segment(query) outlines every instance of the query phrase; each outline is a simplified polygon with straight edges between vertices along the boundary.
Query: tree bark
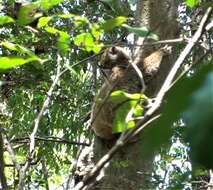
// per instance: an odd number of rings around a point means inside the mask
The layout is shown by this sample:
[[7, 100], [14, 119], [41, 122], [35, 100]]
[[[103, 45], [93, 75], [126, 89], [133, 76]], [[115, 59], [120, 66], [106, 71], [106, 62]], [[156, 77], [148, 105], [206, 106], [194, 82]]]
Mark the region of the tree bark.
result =
[[[164, 0], [160, 1], [150, 0], [139, 0], [137, 8], [137, 18], [139, 21], [140, 26], [144, 26], [148, 27], [151, 31], [159, 36], [160, 40], [172, 39], [178, 37], [179, 33], [178, 24], [176, 20], [177, 16], [177, 0]], [[175, 47], [173, 47], [172, 51], [170, 56], [165, 56], [162, 61], [158, 70], [154, 77], [149, 81], [147, 85], [146, 94], [150, 97], [154, 97], [159, 90], [169, 71], [177, 56], [175, 53]], [[154, 46], [145, 46], [141, 47], [139, 51], [140, 51], [141, 61], [153, 52], [159, 49], [159, 45]], [[145, 38], [137, 38], [137, 43], [141, 45], [150, 40]]]
[[2, 189], [6, 189], [5, 190], [7, 189], [7, 183], [4, 171], [4, 164], [5, 166], [4, 162], [4, 160], [3, 153], [4, 155], [3, 145], [3, 141], [1, 129], [2, 130], [0, 127], [0, 177], [1, 185]]
[[[152, 162], [155, 154], [153, 153], [148, 159], [144, 157], [142, 147], [145, 142], [145, 138], [142, 133], [137, 142], [128, 144], [124, 147], [115, 155], [113, 157], [108, 165], [102, 170], [101, 175], [96, 178], [97, 184], [89, 189], [92, 190], [114, 189], [119, 190], [127, 190], [150, 189], [149, 187], [150, 179], [152, 171]], [[178, 33], [178, 26], [176, 21], [177, 5], [175, 0], [163, 0], [159, 1], [153, 0], [138, 0], [136, 20], [138, 20], [140, 26], [146, 26], [153, 32], [159, 36], [160, 40], [177, 38]], [[145, 93], [147, 95], [150, 97], [154, 97], [160, 88], [171, 67], [174, 62], [176, 56], [174, 48], [172, 54], [163, 58], [159, 68], [157, 72], [152, 79], [148, 81], [147, 86]], [[91, 149], [90, 166], [94, 165], [109, 149], [106, 143], [102, 140], [96, 137], [92, 146]], [[141, 63], [143, 59], [160, 48], [159, 46], [141, 46], [137, 51], [135, 48], [135, 52], [139, 51]], [[150, 40], [143, 38], [138, 38], [137, 41], [138, 44], [142, 45]]]

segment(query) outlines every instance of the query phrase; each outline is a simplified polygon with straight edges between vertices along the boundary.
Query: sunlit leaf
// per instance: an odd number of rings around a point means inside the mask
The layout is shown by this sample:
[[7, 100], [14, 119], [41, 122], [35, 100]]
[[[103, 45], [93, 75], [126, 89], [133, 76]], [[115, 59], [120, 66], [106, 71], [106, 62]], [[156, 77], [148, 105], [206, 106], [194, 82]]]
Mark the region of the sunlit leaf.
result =
[[36, 58], [28, 58], [12, 57], [0, 57], [0, 70], [5, 70], [17, 67], [30, 62], [34, 61], [38, 61], [38, 59]]
[[137, 36], [149, 38], [154, 40], [158, 40], [159, 38], [156, 34], [152, 33], [147, 27], [133, 27], [126, 25], [128, 24], [123, 24], [123, 28], [124, 27], [131, 33], [133, 33], [137, 35]]
[[14, 19], [8, 16], [0, 16], [0, 25], [4, 25], [5, 24], [14, 22]]
[[59, 30], [53, 27], [46, 27], [45, 30], [49, 33], [53, 34], [57, 34], [59, 31]]
[[137, 104], [134, 109], [133, 115], [136, 117], [142, 116], [144, 111], [144, 108], [139, 104]]
[[82, 16], [77, 15], [74, 17], [74, 21], [75, 27], [79, 27], [84, 25], [90, 22], [88, 20], [87, 18]]
[[139, 93], [135, 93], [133, 94], [127, 93], [121, 90], [117, 90], [117, 91], [112, 92], [109, 98], [109, 102], [110, 101], [117, 103], [120, 103], [127, 100], [145, 100], [148, 98], [144, 95]]
[[187, 7], [188, 6], [192, 8], [196, 6], [197, 4], [198, 6], [199, 1], [197, 0], [186, 0]]
[[102, 34], [103, 34], [103, 30], [100, 29], [99, 25], [95, 24], [92, 24], [91, 27], [91, 32], [93, 36], [94, 36], [96, 40], [99, 40]]
[[47, 25], [48, 23], [52, 18], [53, 17], [41, 17], [38, 22], [37, 27], [40, 28], [41, 28]]
[[105, 30], [103, 31], [110, 31], [114, 29], [116, 27], [118, 27], [125, 23], [127, 20], [127, 18], [125, 17], [119, 16], [121, 17], [112, 18], [114, 19], [106, 20], [101, 26], [101, 28]]
[[8, 42], [1, 42], [0, 45], [5, 47], [10, 50], [17, 51], [17, 47], [16, 44], [15, 44]]
[[56, 5], [57, 5], [65, 0], [40, 0], [39, 3], [42, 9], [47, 10], [51, 8]]
[[59, 17], [67, 19], [70, 18], [77, 16], [74, 14], [64, 14], [60, 15], [56, 15]]
[[120, 90], [119, 90], [112, 92], [110, 96], [108, 101], [110, 101], [117, 104], [118, 106], [117, 110], [116, 111], [116, 115], [113, 121], [113, 132], [115, 133], [119, 133], [131, 128], [133, 128], [135, 125], [134, 117], [138, 117], [142, 115], [143, 113], [143, 108], [141, 104], [146, 100], [147, 100], [147, 97], [145, 95], [138, 93], [131, 94]]
[[93, 50], [93, 49], [95, 45], [93, 37], [90, 33], [83, 33], [78, 35], [77, 35], [74, 40], [74, 44], [80, 47], [85, 48], [85, 50], [89, 51]]
[[12, 42], [4, 41], [6, 42], [1, 42], [0, 45], [6, 47], [7, 49], [21, 53], [26, 53], [28, 55], [37, 57], [36, 56], [30, 49], [29, 51], [29, 49], [22, 46], [18, 44], [10, 43]]
[[92, 51], [96, 54], [98, 54], [101, 50], [104, 45], [105, 44], [97, 44], [99, 45], [95, 45], [92, 49]]
[[59, 33], [59, 37], [57, 43], [57, 47], [62, 51], [60, 52], [65, 53], [70, 50], [69, 42], [70, 38], [70, 35], [65, 32], [60, 31]]
[[138, 101], [136, 100], [130, 100], [123, 103], [117, 108], [115, 117], [113, 121], [113, 133], [119, 133], [123, 132], [128, 129], [135, 127], [135, 123], [133, 115], [137, 104], [138, 104]]
[[58, 35], [57, 44], [57, 46], [61, 51], [63, 53], [67, 52], [70, 48], [69, 46], [70, 36], [69, 34], [63, 31], [61, 31], [55, 28], [51, 27], [46, 27], [45, 30], [49, 33], [56, 35]]

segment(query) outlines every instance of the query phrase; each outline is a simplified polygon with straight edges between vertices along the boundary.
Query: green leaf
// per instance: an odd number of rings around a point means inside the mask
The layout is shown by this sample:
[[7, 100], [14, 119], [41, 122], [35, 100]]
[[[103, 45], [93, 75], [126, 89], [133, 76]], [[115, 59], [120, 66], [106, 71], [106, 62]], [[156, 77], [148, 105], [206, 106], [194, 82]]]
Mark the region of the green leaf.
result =
[[8, 16], [0, 16], [0, 25], [4, 25], [5, 24], [14, 22], [14, 19]]
[[141, 104], [146, 100], [148, 99], [145, 95], [138, 93], [130, 94], [120, 90], [119, 90], [112, 92], [110, 96], [108, 101], [110, 101], [117, 104], [118, 108], [116, 111], [116, 113], [115, 117], [113, 121], [113, 132], [115, 133], [119, 133], [131, 128], [135, 127], [135, 124], [134, 117], [137, 117], [142, 116], [144, 110]]
[[69, 45], [70, 35], [67, 33], [63, 31], [61, 31], [55, 28], [51, 27], [46, 27], [45, 30], [49, 33], [56, 35], [58, 35], [57, 46], [61, 51], [63, 53], [67, 53], [65, 52], [69, 51], [70, 47]]
[[95, 47], [96, 46], [94, 42], [93, 36], [89, 33], [83, 33], [78, 35], [77, 35], [74, 40], [74, 44], [84, 49], [89, 52], [90, 51], [92, 51]]
[[139, 104], [137, 104], [134, 109], [133, 115], [136, 117], [142, 116], [144, 112], [144, 108]]
[[67, 19], [70, 18], [77, 16], [78, 15], [72, 14], [64, 14], [60, 15], [56, 15], [59, 17]]
[[[184, 77], [177, 82], [167, 93], [163, 104], [161, 110], [161, 117], [157, 120], [149, 127], [144, 131], [144, 136], [147, 136], [143, 146], [144, 150], [147, 155], [154, 151], [154, 150], [158, 150], [160, 146], [169, 142], [169, 138], [171, 138], [172, 132], [172, 127], [173, 123], [185, 115], [181, 114], [187, 109], [188, 101], [192, 98], [191, 96], [196, 90], [200, 88], [205, 79], [206, 75], [213, 69], [212, 64], [209, 65], [199, 70], [197, 70], [195, 74], [191, 77]], [[205, 113], [206, 108], [200, 107], [200, 113]], [[201, 117], [194, 117], [195, 120]], [[211, 104], [205, 105], [207, 108]], [[190, 135], [195, 133], [191, 131]], [[200, 125], [201, 128], [204, 125]], [[200, 115], [202, 118], [202, 114]]]
[[127, 98], [124, 91], [118, 90], [116, 91], [115, 91], [110, 94], [109, 101], [116, 103], [120, 103], [125, 101], [129, 99]]
[[59, 33], [59, 30], [53, 27], [46, 27], [45, 29], [48, 33], [55, 34]]
[[51, 8], [56, 5], [57, 5], [65, 0], [40, 0], [39, 3], [41, 7], [41, 9], [46, 10], [50, 9]]
[[199, 1], [197, 0], [186, 0], [187, 7], [188, 6], [192, 8], [196, 6], [197, 4], [198, 6]]
[[87, 18], [82, 16], [77, 15], [74, 17], [74, 21], [75, 27], [85, 26], [84, 25], [90, 22], [88, 20]]
[[16, 44], [11, 43], [6, 41], [7, 42], [1, 42], [0, 45], [5, 47], [10, 50], [15, 51], [17, 51], [17, 47]]
[[125, 23], [127, 20], [127, 18], [125, 17], [120, 16], [106, 21], [102, 24], [101, 23], [101, 27], [104, 31], [108, 32], [106, 31], [110, 31], [112, 30], [116, 27], [118, 27]]
[[91, 24], [91, 32], [93, 36], [94, 36], [96, 40], [99, 40], [102, 34], [103, 34], [103, 30], [101, 30], [99, 25], [95, 24]]
[[59, 33], [59, 37], [57, 43], [57, 47], [62, 51], [60, 52], [65, 53], [70, 50], [69, 41], [70, 39], [70, 35], [68, 33], [60, 31]]
[[189, 143], [191, 149], [190, 154], [192, 161], [193, 161], [202, 165], [209, 169], [213, 169], [213, 162], [212, 164], [213, 156], [213, 151], [212, 153], [213, 145], [213, 126], [212, 128], [213, 120], [213, 68], [212, 71], [207, 74], [203, 83], [199, 89], [193, 93], [189, 100], [190, 100], [190, 103], [183, 115], [187, 128], [186, 139]]
[[47, 25], [48, 23], [52, 18], [53, 17], [41, 17], [38, 22], [37, 27], [40, 28], [41, 28]]
[[7, 49], [21, 53], [24, 53], [28, 55], [33, 57], [37, 57], [32, 51], [20, 45], [16, 44], [6, 41], [5, 42], [1, 42], [0, 45], [6, 47]]
[[22, 5], [19, 10], [18, 15], [17, 23], [21, 25], [26, 25], [31, 23], [38, 18], [42, 16], [42, 13], [38, 13], [37, 10], [38, 12], [39, 5], [35, 3], [31, 3], [23, 5]]
[[112, 92], [109, 98], [109, 101], [111, 101], [115, 103], [119, 103], [123, 102], [127, 100], [142, 100], [142, 102], [148, 99], [145, 95], [138, 93], [130, 94], [125, 92], [121, 90], [117, 90], [117, 91]]
[[126, 24], [123, 24], [123, 28], [124, 27], [131, 33], [133, 33], [137, 35], [137, 36], [149, 38], [154, 40], [158, 40], [159, 38], [157, 35], [151, 32], [150, 31], [147, 27], [132, 27]]
[[94, 41], [92, 35], [89, 33], [82, 33], [78, 35], [77, 35], [74, 40], [74, 44], [78, 46], [84, 46], [93, 45]]
[[34, 61], [38, 61], [38, 59], [30, 57], [30, 58], [13, 57], [12, 57], [0, 57], [0, 70], [5, 70], [17, 67], [30, 62]]
[[132, 100], [124, 103], [120, 106], [119, 107], [117, 111], [116, 109], [116, 114], [114, 119], [113, 122], [113, 133], [119, 133], [123, 132], [128, 129], [135, 127], [135, 122], [132, 118], [134, 112], [134, 108], [135, 108], [138, 102], [137, 100]]

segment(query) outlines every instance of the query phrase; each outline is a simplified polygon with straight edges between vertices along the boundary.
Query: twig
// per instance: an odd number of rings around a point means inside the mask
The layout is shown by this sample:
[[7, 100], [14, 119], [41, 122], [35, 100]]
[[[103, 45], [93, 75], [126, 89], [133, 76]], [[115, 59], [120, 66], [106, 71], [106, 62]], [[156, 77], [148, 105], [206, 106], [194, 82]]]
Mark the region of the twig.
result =
[[[90, 146], [90, 144], [88, 143], [81, 142], [69, 141], [65, 139], [57, 137], [49, 136], [51, 137], [40, 137], [36, 136], [35, 139], [35, 140], [39, 141], [50, 142], [62, 143], [72, 145], [86, 146]], [[19, 138], [13, 139], [10, 141], [14, 143], [16, 142], [20, 142], [20, 141], [22, 142], [26, 140], [28, 140], [31, 138], [27, 137], [23, 137]]]
[[172, 82], [178, 70], [183, 63], [185, 59], [201, 36], [206, 23], [211, 13], [212, 9], [210, 6], [206, 11], [197, 30], [191, 40], [186, 46], [176, 61], [168, 75], [160, 90], [157, 95], [156, 100], [149, 110], [145, 113], [144, 118], [137, 123], [135, 128], [134, 128], [126, 133], [122, 138], [118, 140], [114, 146], [101, 158], [95, 166], [83, 180], [76, 185], [75, 190], [78, 190], [87, 189], [87, 185], [89, 185], [89, 183], [94, 177], [98, 175], [98, 173], [104, 166], [113, 156], [125, 143], [127, 143], [130, 138], [134, 137], [134, 133], [141, 128], [144, 128], [145, 122], [147, 122], [158, 109], [159, 108], [166, 93], [169, 89]]
[[44, 113], [48, 107], [50, 102], [53, 91], [59, 80], [60, 76], [60, 72], [61, 66], [60, 61], [61, 63], [61, 57], [58, 52], [57, 55], [57, 70], [56, 75], [50, 88], [47, 94], [45, 101], [44, 101], [41, 109], [34, 121], [34, 127], [32, 132], [29, 138], [30, 138], [29, 152], [27, 161], [26, 161], [25, 165], [20, 171], [19, 186], [19, 190], [23, 190], [24, 189], [25, 179], [26, 173], [29, 167], [31, 162], [33, 159], [35, 151], [35, 136], [38, 130], [39, 124]]
[[[40, 158], [36, 158], [38, 159], [35, 161], [30, 163], [30, 166], [37, 165], [40, 160]], [[16, 168], [17, 167], [13, 164], [5, 164], [5, 167], [12, 167]], [[24, 163], [19, 163], [19, 166], [23, 166], [26, 164]]]
[[141, 87], [142, 85], [141, 93], [145, 93], [144, 92], [146, 88], [146, 86], [144, 80], [143, 75], [141, 71], [138, 67], [137, 64], [139, 61], [139, 56], [137, 56], [135, 60], [132, 62], [130, 62], [131, 66], [132, 66], [139, 77], [140, 79]]

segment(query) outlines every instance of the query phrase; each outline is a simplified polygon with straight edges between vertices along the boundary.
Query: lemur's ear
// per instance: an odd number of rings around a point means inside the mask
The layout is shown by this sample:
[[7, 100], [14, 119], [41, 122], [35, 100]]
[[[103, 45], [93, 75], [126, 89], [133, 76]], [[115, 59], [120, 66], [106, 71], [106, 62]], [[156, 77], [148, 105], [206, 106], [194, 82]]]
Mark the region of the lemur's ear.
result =
[[117, 52], [117, 48], [114, 46], [110, 48], [109, 51], [111, 54], [116, 54]]

